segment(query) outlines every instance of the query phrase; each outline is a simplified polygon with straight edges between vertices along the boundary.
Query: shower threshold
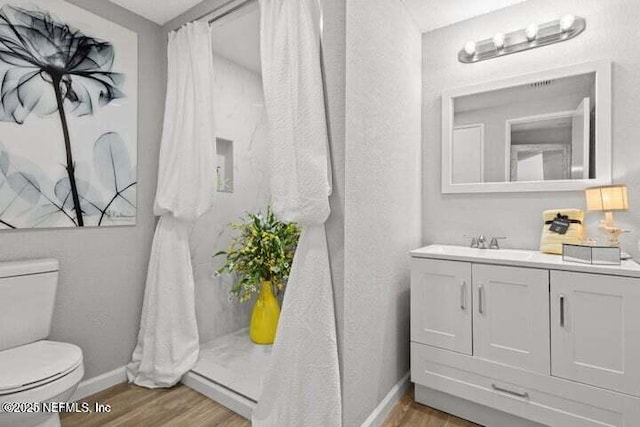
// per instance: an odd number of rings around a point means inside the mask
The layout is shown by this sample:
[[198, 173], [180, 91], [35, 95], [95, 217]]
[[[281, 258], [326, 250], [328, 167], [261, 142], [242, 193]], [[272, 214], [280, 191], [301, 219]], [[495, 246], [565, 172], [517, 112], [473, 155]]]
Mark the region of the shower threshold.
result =
[[244, 417], [250, 420], [252, 411], [255, 406], [261, 391], [263, 378], [269, 365], [272, 346], [258, 345], [253, 343], [250, 339], [246, 328], [201, 345], [198, 361], [195, 366], [183, 379], [184, 384], [214, 400]]

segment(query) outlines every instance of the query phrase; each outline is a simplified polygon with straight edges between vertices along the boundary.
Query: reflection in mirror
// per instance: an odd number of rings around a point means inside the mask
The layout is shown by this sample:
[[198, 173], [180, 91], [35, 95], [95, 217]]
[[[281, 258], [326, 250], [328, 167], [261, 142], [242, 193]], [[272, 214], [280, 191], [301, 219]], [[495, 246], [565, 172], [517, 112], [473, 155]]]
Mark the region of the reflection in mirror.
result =
[[477, 183], [524, 182], [595, 179], [596, 175], [595, 127], [597, 102], [596, 95], [596, 72], [591, 72], [562, 78], [550, 79], [457, 97], [453, 99], [453, 124], [451, 139], [451, 180], [453, 184]]

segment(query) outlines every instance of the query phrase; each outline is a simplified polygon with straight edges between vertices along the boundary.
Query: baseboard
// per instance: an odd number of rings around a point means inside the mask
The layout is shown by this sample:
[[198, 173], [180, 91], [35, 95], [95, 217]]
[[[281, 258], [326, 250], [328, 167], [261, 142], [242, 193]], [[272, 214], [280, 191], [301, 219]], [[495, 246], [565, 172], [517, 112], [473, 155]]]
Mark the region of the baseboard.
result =
[[256, 402], [225, 387], [198, 374], [191, 371], [181, 378], [183, 384], [213, 400], [245, 418], [251, 420], [252, 412], [256, 405]]
[[386, 396], [363, 423], [361, 427], [377, 427], [381, 426], [395, 405], [403, 396], [410, 384], [409, 378], [411, 373], [407, 372], [397, 384], [395, 384]]
[[116, 385], [127, 381], [126, 368], [127, 367], [123, 366], [90, 379], [80, 382], [76, 391], [70, 400], [71, 401], [76, 401], [82, 399]]

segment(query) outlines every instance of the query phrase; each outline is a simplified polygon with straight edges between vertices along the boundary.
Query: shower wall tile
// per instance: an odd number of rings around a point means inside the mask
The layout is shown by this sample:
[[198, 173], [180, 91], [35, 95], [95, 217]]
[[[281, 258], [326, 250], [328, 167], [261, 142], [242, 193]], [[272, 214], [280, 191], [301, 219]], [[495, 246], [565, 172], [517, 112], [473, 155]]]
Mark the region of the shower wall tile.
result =
[[199, 326], [200, 342], [205, 343], [248, 326], [252, 304], [250, 302], [242, 304], [230, 300], [229, 294], [232, 284], [232, 277], [222, 276], [213, 277], [214, 266], [202, 264], [194, 267], [197, 321]]
[[[248, 326], [251, 302], [241, 305], [228, 297], [233, 278], [228, 276], [212, 277], [213, 271], [224, 262], [223, 256], [213, 259], [212, 255], [227, 248], [234, 234], [228, 227], [229, 223], [238, 221], [246, 213], [265, 209], [269, 201], [268, 130], [264, 105], [261, 76], [218, 55], [214, 55], [214, 111], [216, 123], [216, 136], [233, 142], [233, 168], [234, 184], [232, 193], [217, 192], [213, 209], [198, 220], [191, 233], [192, 262], [195, 270], [196, 292], [196, 306], [201, 343]], [[211, 179], [216, 181], [216, 171], [212, 170]]]

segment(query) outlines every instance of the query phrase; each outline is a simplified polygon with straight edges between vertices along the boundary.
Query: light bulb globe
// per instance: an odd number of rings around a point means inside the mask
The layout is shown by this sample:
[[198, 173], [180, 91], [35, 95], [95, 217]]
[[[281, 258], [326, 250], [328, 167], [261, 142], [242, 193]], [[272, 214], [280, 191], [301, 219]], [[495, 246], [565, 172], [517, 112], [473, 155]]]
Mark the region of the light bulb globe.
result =
[[527, 27], [525, 31], [527, 39], [530, 41], [535, 40], [537, 37], [539, 29], [539, 26], [536, 24], [532, 24]]
[[564, 16], [563, 16], [560, 21], [560, 27], [563, 32], [567, 32], [571, 30], [573, 28], [576, 18], [574, 15], [569, 14]]
[[464, 52], [469, 56], [473, 56], [476, 52], [476, 43], [472, 41], [468, 41], [464, 46]]

